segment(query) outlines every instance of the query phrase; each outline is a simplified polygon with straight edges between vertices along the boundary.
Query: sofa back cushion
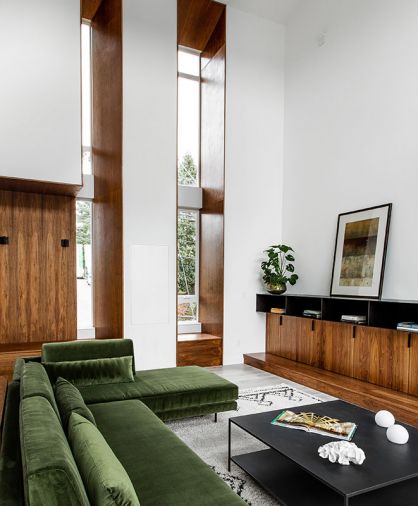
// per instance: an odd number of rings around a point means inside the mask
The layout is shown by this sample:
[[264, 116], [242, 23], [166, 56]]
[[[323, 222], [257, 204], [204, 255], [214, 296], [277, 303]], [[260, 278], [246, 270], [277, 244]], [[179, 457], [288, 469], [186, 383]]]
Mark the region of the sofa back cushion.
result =
[[42, 344], [42, 362], [52, 362], [75, 361], [90, 359], [121, 357], [132, 356], [132, 370], [134, 375], [135, 372], [133, 341], [129, 339], [94, 339], [88, 340], [64, 342], [46, 343]]
[[76, 385], [90, 385], [120, 383], [133, 382], [134, 378], [132, 370], [132, 356], [120, 357], [95, 359], [75, 361], [51, 362], [43, 362], [51, 381], [55, 382], [58, 377], [62, 377]]
[[63, 429], [50, 404], [44, 397], [34, 397], [22, 399], [20, 407], [20, 432], [21, 448], [26, 504], [33, 506], [86, 506], [90, 504], [81, 478]]
[[70, 443], [90, 500], [93, 505], [102, 506], [139, 506], [139, 501], [132, 483], [126, 471], [109, 446], [97, 427], [76, 413], [71, 413], [68, 430]]
[[41, 363], [33, 362], [28, 362], [23, 367], [20, 384], [20, 393], [21, 399], [24, 399], [32, 397], [43, 397], [48, 401], [55, 412], [59, 420], [61, 420], [58, 408], [56, 402], [52, 386], [47, 373]]
[[90, 410], [86, 405], [79, 390], [74, 385], [63, 378], [58, 378], [55, 385], [55, 395], [57, 403], [63, 424], [65, 430], [67, 430], [69, 418], [73, 411], [77, 413], [96, 425], [94, 417]]

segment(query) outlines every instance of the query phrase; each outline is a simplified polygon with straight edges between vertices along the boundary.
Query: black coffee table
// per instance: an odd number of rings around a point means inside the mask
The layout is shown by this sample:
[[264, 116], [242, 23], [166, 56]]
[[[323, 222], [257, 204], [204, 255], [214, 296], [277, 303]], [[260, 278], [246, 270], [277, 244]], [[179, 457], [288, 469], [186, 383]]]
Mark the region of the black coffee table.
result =
[[[357, 423], [358, 427], [352, 441], [365, 451], [366, 459], [361, 466], [354, 465], [346, 466], [331, 463], [326, 459], [319, 458], [318, 447], [334, 439], [319, 435], [272, 425], [271, 422], [280, 411], [273, 411], [231, 418], [229, 420], [228, 457], [228, 469], [233, 462], [249, 474], [264, 488], [286, 506], [418, 506], [418, 429], [404, 424], [410, 435], [409, 442], [404, 445], [397, 445], [389, 442], [386, 437], [386, 430], [377, 426], [374, 421], [375, 413], [342, 401], [332, 401], [295, 408], [286, 408], [295, 411], [308, 411]], [[233, 423], [269, 447], [268, 449], [236, 456], [231, 456], [231, 427]]]

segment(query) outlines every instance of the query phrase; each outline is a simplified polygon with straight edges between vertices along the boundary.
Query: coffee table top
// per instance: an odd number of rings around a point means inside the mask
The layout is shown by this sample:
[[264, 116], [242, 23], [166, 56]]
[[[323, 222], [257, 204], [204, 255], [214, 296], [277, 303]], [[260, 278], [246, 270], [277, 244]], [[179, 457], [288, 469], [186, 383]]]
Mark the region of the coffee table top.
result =
[[396, 483], [411, 478], [418, 477], [418, 429], [405, 424], [410, 436], [407, 444], [399, 445], [389, 442], [386, 437], [386, 430], [376, 425], [374, 419], [375, 413], [343, 401], [331, 401], [316, 404], [285, 408], [298, 412], [303, 411], [334, 417], [344, 421], [355, 422], [358, 426], [352, 441], [365, 452], [366, 458], [361, 466], [351, 464], [347, 466], [331, 463], [326, 459], [320, 458], [317, 451], [320, 446], [336, 439], [334, 438], [273, 425], [270, 423], [281, 410], [234, 417], [229, 420], [236, 425], [299, 465], [306, 471], [339, 493], [349, 497]]

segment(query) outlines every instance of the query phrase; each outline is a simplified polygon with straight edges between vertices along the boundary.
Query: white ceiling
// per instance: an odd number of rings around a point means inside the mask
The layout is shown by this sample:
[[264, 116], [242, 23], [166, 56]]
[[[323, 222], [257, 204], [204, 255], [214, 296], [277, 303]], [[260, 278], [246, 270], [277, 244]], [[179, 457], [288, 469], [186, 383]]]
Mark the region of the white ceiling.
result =
[[216, 0], [218, 1], [240, 10], [274, 21], [278, 23], [285, 24], [301, 0]]

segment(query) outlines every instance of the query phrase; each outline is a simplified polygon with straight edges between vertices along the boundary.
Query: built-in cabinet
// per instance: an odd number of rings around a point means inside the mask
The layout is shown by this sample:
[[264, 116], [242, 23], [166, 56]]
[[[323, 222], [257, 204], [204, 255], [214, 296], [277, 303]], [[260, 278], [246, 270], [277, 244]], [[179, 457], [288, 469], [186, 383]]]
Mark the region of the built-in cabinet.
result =
[[80, 2], [72, 0], [44, 0], [40, 2], [32, 0], [1, 0], [0, 5], [0, 18], [2, 22], [0, 33], [0, 66], [1, 70], [0, 89], [0, 188], [5, 189], [55, 193], [75, 193], [82, 183], [81, 166], [81, 102], [80, 79]]
[[[282, 297], [260, 294], [257, 298], [257, 310], [267, 312], [266, 340], [266, 352], [299, 362], [396, 390], [418, 395], [418, 335], [386, 327], [396, 326], [395, 321], [412, 320], [418, 316], [418, 306], [415, 302], [373, 301], [338, 299], [326, 298], [327, 308], [320, 298], [313, 298], [292, 296]], [[357, 325], [340, 322], [341, 314], [359, 313], [359, 309], [368, 316], [369, 323], [371, 316], [375, 325]], [[309, 309], [321, 308], [330, 319], [313, 319], [300, 316], [304, 308]], [[285, 309], [287, 313], [281, 315], [268, 312], [267, 306]], [[349, 307], [344, 307], [346, 301]]]

